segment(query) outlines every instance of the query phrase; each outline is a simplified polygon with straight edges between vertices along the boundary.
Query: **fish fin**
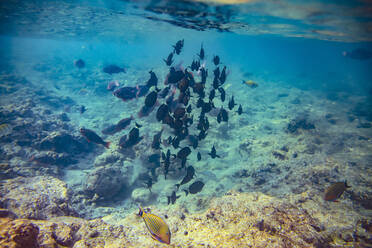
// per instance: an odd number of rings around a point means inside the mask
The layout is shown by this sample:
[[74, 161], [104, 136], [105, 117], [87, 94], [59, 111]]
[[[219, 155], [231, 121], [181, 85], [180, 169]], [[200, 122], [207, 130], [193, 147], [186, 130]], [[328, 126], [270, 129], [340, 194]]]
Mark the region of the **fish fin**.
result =
[[181, 184], [176, 184], [175, 186], [177, 187], [177, 191], [179, 189], [180, 185]]
[[176, 196], [176, 199], [180, 198], [182, 196]]
[[219, 155], [216, 155], [216, 157], [221, 158]]
[[139, 207], [139, 211], [138, 216], [142, 217], [143, 215], [143, 208], [142, 210], [141, 206], [137, 206]]
[[186, 193], [186, 197], [187, 196], [189, 192], [186, 190], [182, 190]]
[[105, 142], [104, 146], [107, 148], [109, 148], [111, 142]]

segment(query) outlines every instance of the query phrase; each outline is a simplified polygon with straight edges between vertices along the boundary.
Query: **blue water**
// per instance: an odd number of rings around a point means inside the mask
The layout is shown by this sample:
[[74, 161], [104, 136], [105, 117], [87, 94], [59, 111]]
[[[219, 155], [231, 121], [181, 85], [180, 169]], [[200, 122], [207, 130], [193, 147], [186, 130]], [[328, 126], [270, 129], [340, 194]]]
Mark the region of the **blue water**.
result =
[[[372, 89], [372, 59], [361, 60], [344, 57], [343, 52], [361, 48], [372, 51], [371, 14], [364, 10], [371, 7], [367, 1], [257, 1], [240, 5], [221, 5], [213, 3], [194, 6], [189, 2], [185, 5], [196, 9], [205, 8], [205, 20], [201, 15], [185, 17], [176, 13], [177, 7], [182, 9], [182, 2], [177, 3], [173, 13], [156, 13], [149, 10], [149, 1], [40, 1], [3, 1], [0, 5], [0, 72], [3, 78], [10, 74], [28, 80], [33, 85], [17, 84], [14, 92], [2, 91], [2, 111], [22, 108], [22, 101], [33, 100], [39, 109], [33, 109], [34, 113], [51, 110], [54, 117], [36, 116], [35, 121], [46, 122], [65, 112], [69, 117], [68, 129], [56, 120], [56, 128], [42, 132], [42, 139], [53, 131], [64, 131], [90, 147], [78, 156], [72, 155], [77, 163], [60, 166], [52, 163], [44, 166], [58, 169], [58, 173], [45, 173], [65, 181], [72, 193], [91, 200], [95, 192], [84, 192], [88, 174], [103, 165], [97, 162], [97, 158], [121, 153], [125, 161], [123, 167], [134, 164], [125, 186], [110, 197], [97, 200], [97, 205], [112, 207], [113, 214], [123, 208], [134, 210], [138, 203], [168, 207], [167, 198], [184, 175], [182, 171], [171, 174], [168, 180], [163, 180], [163, 171], [157, 170], [151, 194], [143, 201], [135, 200], [132, 192], [136, 189], [147, 190], [139, 174], [148, 174], [145, 155], [150, 155], [151, 137], [163, 127], [170, 136], [172, 129], [155, 121], [156, 108], [149, 117], [137, 118], [137, 112], [143, 104], [144, 98], [123, 102], [106, 89], [108, 81], [117, 80], [123, 86], [135, 86], [144, 83], [149, 77], [148, 71], [153, 70], [159, 78], [159, 88], [163, 88], [168, 69], [163, 60], [172, 50], [172, 46], [182, 38], [185, 44], [180, 55], [176, 56], [173, 65], [180, 64], [185, 68], [196, 58], [202, 44], [206, 53], [206, 66], [209, 71], [207, 99], [213, 75], [212, 57], [218, 54], [229, 72], [226, 83], [227, 100], [223, 103], [216, 99], [216, 107], [226, 106], [232, 94], [238, 104], [242, 104], [245, 113], [239, 116], [231, 110], [229, 123], [218, 126], [215, 115], [210, 115], [211, 129], [206, 139], [199, 143], [203, 158], [201, 162], [196, 161], [196, 151], [192, 151], [188, 165], [194, 165], [198, 178], [207, 184], [198, 197], [208, 201], [231, 190], [254, 191], [233, 175], [243, 170], [260, 171], [260, 167], [273, 161], [280, 166], [297, 166], [291, 157], [296, 150], [301, 160], [313, 165], [324, 162], [328, 156], [334, 155], [342, 163], [349, 163], [342, 155], [347, 144], [335, 154], [326, 153], [330, 140], [340, 138], [346, 132], [369, 140], [349, 147], [357, 147], [348, 159], [357, 159], [359, 153], [367, 167], [371, 165], [371, 158], [364, 152], [370, 148], [371, 130], [370, 110]], [[113, 143], [109, 151], [98, 145], [88, 144], [80, 135], [79, 128], [84, 126], [100, 134], [105, 127], [131, 115], [143, 126], [139, 131], [146, 137], [130, 155], [117, 147], [120, 137], [128, 132], [133, 126], [114, 136], [101, 136]], [[19, 161], [26, 161], [43, 151], [32, 145], [41, 141], [30, 139], [30, 145], [18, 146], [16, 134], [8, 139], [2, 137], [1, 142], [8, 148], [2, 150], [2, 161], [16, 168]], [[317, 125], [317, 134], [303, 132], [304, 138], [298, 141], [285, 130], [290, 122], [303, 114]], [[314, 135], [324, 139], [324, 134], [331, 135], [311, 157], [296, 145], [303, 140], [311, 140]], [[99, 210], [91, 214], [92, 205], [82, 206], [71, 204], [82, 217], [92, 218], [108, 214]], [[289, 143], [290, 147], [289, 159], [283, 162], [273, 158], [272, 152]], [[28, 171], [1, 175], [4, 180], [15, 177], [41, 175], [37, 164]], [[180, 189], [178, 204], [184, 204], [194, 210], [206, 209], [207, 205], [194, 207], [197, 197], [189, 200]], [[37, 96], [42, 97], [71, 98], [73, 103], [62, 102], [56, 107], [38, 100]], [[103, 66], [114, 64], [127, 69], [127, 73], [109, 75], [102, 72]], [[247, 139], [253, 145], [252, 152], [239, 157], [237, 152]], [[277, 187], [262, 186], [262, 192], [274, 195], [284, 195], [293, 193], [277, 190]], [[206, 25], [201, 32], [190, 24], [213, 21], [219, 28]], [[21, 119], [7, 117], [0, 123], [18, 127]], [[286, 185], [285, 181], [277, 182], [274, 178], [283, 175], [265, 176], [266, 183]], [[212, 160], [208, 155], [213, 144], [222, 157]], [[335, 178], [324, 180], [333, 182], [347, 179], [348, 174], [339, 172]], [[254, 80], [259, 86], [254, 90], [243, 84], [241, 80]], [[79, 69], [73, 64], [76, 59], [85, 60], [85, 68]], [[323, 117], [331, 113], [337, 120], [336, 124], [329, 123]], [[360, 183], [363, 192], [371, 192], [371, 185]], [[5, 154], [15, 146], [25, 152]], [[32, 136], [36, 139], [38, 131], [29, 126]], [[80, 114], [78, 109], [83, 104], [88, 112]], [[368, 106], [362, 112], [354, 110], [358, 106]], [[173, 25], [169, 21], [176, 21], [190, 26]], [[114, 161], [107, 161], [105, 167], [116, 166]], [[259, 145], [269, 141], [269, 150]], [[290, 104], [297, 98], [300, 102], [296, 107]], [[319, 193], [323, 188], [318, 185], [313, 190]], [[358, 128], [361, 122], [367, 128]], [[351, 121], [346, 120], [351, 116], [356, 118]], [[224, 13], [220, 19], [216, 13]], [[194, 126], [198, 116], [195, 112]], [[184, 141], [180, 147], [189, 145]], [[283, 99], [279, 94], [288, 94]], [[354, 173], [363, 173], [361, 168]], [[1, 82], [13, 86], [12, 82]], [[254, 190], [261, 191], [258, 185]]]

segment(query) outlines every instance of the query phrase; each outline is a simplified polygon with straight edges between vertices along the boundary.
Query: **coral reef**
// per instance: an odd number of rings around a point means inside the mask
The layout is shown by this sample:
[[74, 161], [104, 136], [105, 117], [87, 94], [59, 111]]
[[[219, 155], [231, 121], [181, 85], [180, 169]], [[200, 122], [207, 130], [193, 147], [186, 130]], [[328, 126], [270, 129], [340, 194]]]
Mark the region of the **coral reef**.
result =
[[37, 177], [31, 177], [27, 178], [19, 177], [15, 179], [9, 179], [2, 183], [0, 190], [0, 206], [11, 211], [20, 218], [39, 219], [47, 219], [58, 216], [72, 215], [76, 215], [69, 206], [69, 194], [65, 183], [59, 179], [48, 176], [39, 176]]

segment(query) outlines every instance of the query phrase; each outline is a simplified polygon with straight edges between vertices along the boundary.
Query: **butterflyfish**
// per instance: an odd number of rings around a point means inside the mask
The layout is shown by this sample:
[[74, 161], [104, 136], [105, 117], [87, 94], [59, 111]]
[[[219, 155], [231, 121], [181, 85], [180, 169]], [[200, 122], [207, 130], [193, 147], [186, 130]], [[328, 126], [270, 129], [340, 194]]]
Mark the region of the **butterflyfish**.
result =
[[158, 216], [155, 215], [150, 213], [146, 213], [140, 206], [138, 215], [142, 217], [146, 225], [146, 226], [150, 233], [152, 238], [155, 240], [157, 240], [162, 243], [170, 244], [171, 234], [171, 233], [168, 226], [164, 221], [163, 219]]

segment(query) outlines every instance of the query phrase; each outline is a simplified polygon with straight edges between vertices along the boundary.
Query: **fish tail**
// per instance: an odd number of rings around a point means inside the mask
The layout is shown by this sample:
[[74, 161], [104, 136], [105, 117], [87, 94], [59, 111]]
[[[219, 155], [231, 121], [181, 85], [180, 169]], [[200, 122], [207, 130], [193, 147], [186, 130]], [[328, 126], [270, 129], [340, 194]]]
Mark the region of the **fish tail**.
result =
[[176, 184], [175, 186], [177, 187], [177, 191], [179, 189], [180, 185], [181, 184]]
[[111, 142], [105, 142], [104, 146], [107, 148], [109, 148]]
[[189, 190], [184, 190], [185, 194], [186, 192], [186, 196], [187, 196], [189, 192], [187, 191]]

